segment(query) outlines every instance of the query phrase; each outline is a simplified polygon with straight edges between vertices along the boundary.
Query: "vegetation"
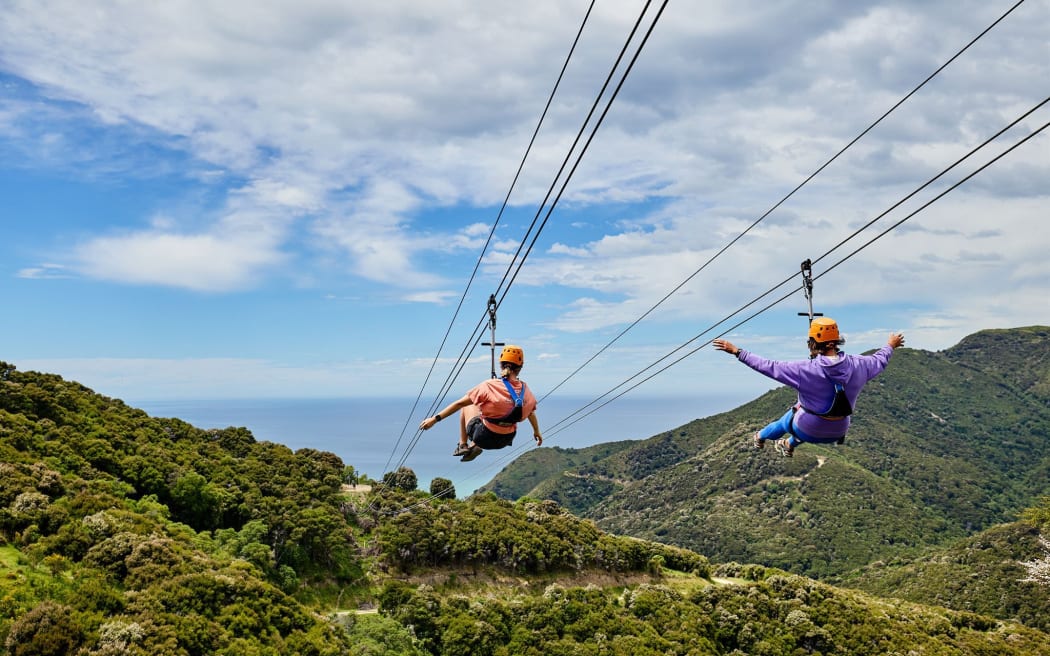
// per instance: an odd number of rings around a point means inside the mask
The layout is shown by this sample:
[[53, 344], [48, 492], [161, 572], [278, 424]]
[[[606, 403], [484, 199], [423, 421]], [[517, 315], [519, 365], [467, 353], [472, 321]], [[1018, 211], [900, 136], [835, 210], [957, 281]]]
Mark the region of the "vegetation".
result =
[[57, 376], [17, 371], [9, 364], [0, 364], [0, 534], [5, 545], [0, 551], [4, 574], [0, 584], [0, 639], [11, 654], [342, 654], [350, 647], [347, 636], [291, 597], [304, 581], [320, 585], [351, 585], [363, 575], [353, 531], [340, 507], [343, 464], [332, 454], [256, 442], [245, 428], [203, 432], [175, 419], [157, 419]]
[[948, 611], [899, 602], [890, 603], [820, 584], [812, 580], [761, 567], [727, 566], [717, 573], [738, 578], [735, 585], [711, 585], [701, 581], [673, 578], [621, 588], [551, 584], [535, 594], [509, 590], [470, 590], [455, 594], [440, 594], [428, 585], [413, 586], [391, 581], [381, 595], [381, 612], [401, 625], [410, 626], [425, 653], [447, 656], [465, 654], [503, 656], [578, 655], [662, 656], [668, 654], [782, 655], [787, 654], [850, 654], [856, 656], [906, 653], [1028, 655], [1050, 653], [1050, 635], [1019, 625], [1001, 623], [976, 614]]
[[[439, 567], [476, 568], [491, 566], [516, 574], [535, 574], [599, 570], [617, 573], [647, 571], [657, 561], [663, 566], [705, 577], [710, 573], [707, 559], [693, 552], [671, 546], [603, 533], [593, 523], [579, 520], [552, 501], [540, 502], [524, 499], [515, 504], [499, 499], [492, 494], [466, 502], [454, 500], [436, 504], [412, 502], [412, 497], [386, 491], [374, 507], [374, 512], [383, 513], [389, 509], [394, 515], [378, 524], [375, 534], [377, 548], [384, 557], [384, 563], [407, 573]], [[412, 512], [399, 512], [410, 505]]]
[[1034, 524], [1042, 533], [1040, 537], [1040, 543], [1043, 549], [1043, 554], [1036, 558], [1020, 563], [1026, 570], [1027, 576], [1021, 581], [1036, 583], [1050, 588], [1050, 536], [1050, 497], [1044, 497], [1041, 506], [1027, 514], [1026, 519]]
[[1050, 580], [1040, 580], [1024, 565], [1031, 562], [1033, 571], [1046, 566], [1047, 553], [1035, 558], [1044, 539], [1040, 535], [1050, 534], [1050, 498], [1044, 498], [1041, 504], [1025, 513], [1026, 521], [997, 526], [944, 548], [933, 550], [916, 559], [874, 563], [843, 578], [840, 583], [883, 596], [892, 596], [917, 602], [976, 612], [1000, 618], [1010, 618], [1050, 632]]
[[[1023, 520], [966, 537], [965, 517], [975, 525], [1029, 498], [1010, 479], [984, 491], [991, 465], [947, 459], [946, 450], [927, 445], [925, 488], [897, 480], [917, 468], [856, 449], [803, 449], [789, 462], [746, 450], [745, 432], [785, 404], [778, 390], [744, 408], [655, 437], [653, 453], [633, 442], [576, 451], [542, 450], [552, 455], [521, 477], [600, 517], [582, 520], [556, 500], [525, 496], [510, 500], [489, 492], [459, 501], [449, 479], [435, 478], [424, 493], [410, 468], [385, 474], [382, 485], [358, 485], [356, 470], [329, 453], [259, 442], [244, 427], [203, 431], [176, 419], [156, 418], [61, 378], [0, 364], [0, 642], [11, 655], [301, 655], [406, 656], [556, 654], [1017, 654], [1050, 656], [1048, 589], [1025, 579], [1025, 564], [1043, 558], [1038, 535], [1050, 533], [1050, 501], [1029, 503]], [[950, 420], [982, 435], [1012, 427], [1000, 460], [1018, 465], [1011, 473], [1045, 495], [1046, 458], [1039, 412], [1046, 414], [1046, 377], [990, 362], [1022, 345], [1037, 364], [1042, 353], [1031, 329], [968, 340], [954, 359], [980, 355], [989, 365], [955, 374], [983, 396]], [[864, 438], [888, 446], [904, 440], [872, 409]], [[911, 422], [916, 425], [933, 398], [914, 394]], [[930, 368], [947, 367], [941, 355], [904, 353]], [[824, 584], [786, 571], [789, 567], [827, 574]], [[623, 526], [649, 540], [606, 532], [603, 524]], [[569, 462], [570, 474], [553, 478], [542, 473]], [[786, 568], [734, 564], [763, 559]], [[842, 562], [862, 563], [859, 572], [840, 571]], [[954, 465], [959, 481], [934, 469]], [[896, 549], [902, 556], [877, 562], [881, 554]], [[756, 556], [731, 561], [730, 552]], [[949, 545], [931, 552], [931, 541]]]
[[[581, 449], [566, 449], [556, 446], [549, 448], [527, 450], [512, 463], [512, 467], [483, 487], [480, 491], [492, 491], [502, 498], [515, 499], [526, 496], [546, 481], [557, 478], [562, 472], [575, 470], [576, 468], [603, 461], [618, 452], [631, 447], [635, 441], [621, 441], [601, 444]], [[556, 500], [571, 509], [571, 505], [551, 496], [537, 495]]]

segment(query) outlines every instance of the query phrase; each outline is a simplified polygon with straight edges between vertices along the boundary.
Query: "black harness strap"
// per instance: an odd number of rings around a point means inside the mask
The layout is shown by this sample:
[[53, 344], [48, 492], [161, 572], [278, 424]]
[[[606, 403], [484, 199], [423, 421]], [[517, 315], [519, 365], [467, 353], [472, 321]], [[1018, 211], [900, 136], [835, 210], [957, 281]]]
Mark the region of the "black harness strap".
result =
[[508, 379], [504, 377], [502, 380], [507, 389], [514, 406], [510, 412], [503, 417], [487, 420], [497, 425], [505, 427], [514, 426], [522, 420], [525, 384], [522, 380], [522, 388], [520, 394], [516, 392]]
[[853, 409], [846, 394], [843, 386], [838, 383], [834, 383], [835, 395], [831, 405], [825, 412], [819, 413], [804, 407], [806, 412], [827, 419], [840, 419], [853, 414]]

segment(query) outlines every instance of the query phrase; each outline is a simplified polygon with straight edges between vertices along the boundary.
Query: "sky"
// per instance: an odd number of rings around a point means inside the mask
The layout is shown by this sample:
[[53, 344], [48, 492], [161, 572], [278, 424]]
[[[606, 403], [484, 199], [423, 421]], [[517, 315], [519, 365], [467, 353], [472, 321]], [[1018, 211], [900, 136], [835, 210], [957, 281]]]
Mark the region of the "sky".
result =
[[[815, 310], [838, 319], [852, 352], [876, 348], [898, 329], [912, 348], [938, 351], [979, 330], [1049, 324], [1050, 133], [1040, 133], [924, 209], [919, 208], [1050, 120], [1047, 104], [894, 210], [894, 205], [1050, 95], [1050, 0], [1027, 0], [782, 204], [784, 198], [1014, 4], [983, 0], [856, 2], [742, 0], [668, 3], [583, 155], [571, 148], [645, 3], [623, 0], [596, 1], [516, 183], [516, 174], [590, 3], [564, 0], [354, 3], [342, 0], [110, 2], [99, 0], [0, 0], [0, 291], [6, 310], [0, 329], [0, 360], [71, 379], [130, 403], [171, 399], [406, 397], [434, 401], [464, 350], [472, 357], [452, 381], [449, 401], [490, 373], [489, 349], [471, 347], [492, 293], [501, 292], [495, 338], [525, 348], [524, 378], [539, 393], [596, 398], [626, 381], [635, 397], [750, 398], [774, 385], [703, 344], [725, 331], [734, 343], [771, 358], [804, 358], [807, 302], [801, 290], [800, 263], [813, 259]], [[652, 3], [624, 61], [629, 61], [662, 3]], [[737, 310], [793, 275], [789, 285], [727, 322]], [[787, 299], [739, 325], [748, 315], [784, 294]], [[904, 222], [858, 252], [864, 243], [902, 218]], [[514, 253], [534, 239], [524, 263]]]

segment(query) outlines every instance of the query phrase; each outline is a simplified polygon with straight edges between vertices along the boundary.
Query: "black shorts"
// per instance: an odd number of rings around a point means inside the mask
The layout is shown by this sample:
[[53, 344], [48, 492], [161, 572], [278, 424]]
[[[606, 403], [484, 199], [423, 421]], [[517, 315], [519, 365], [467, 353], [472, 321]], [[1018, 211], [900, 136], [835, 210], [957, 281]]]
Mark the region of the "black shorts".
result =
[[495, 449], [501, 449], [511, 445], [516, 434], [516, 431], [508, 434], [495, 433], [486, 427], [480, 416], [476, 416], [468, 422], [466, 428], [467, 436], [474, 444], [486, 450]]

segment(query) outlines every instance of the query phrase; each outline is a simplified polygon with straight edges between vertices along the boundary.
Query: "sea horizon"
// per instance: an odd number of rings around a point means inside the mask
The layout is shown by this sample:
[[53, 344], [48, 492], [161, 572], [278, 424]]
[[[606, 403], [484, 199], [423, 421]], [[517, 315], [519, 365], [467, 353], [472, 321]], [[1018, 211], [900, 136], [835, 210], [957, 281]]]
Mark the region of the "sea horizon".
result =
[[[524, 422], [512, 447], [486, 452], [470, 463], [463, 463], [451, 455], [458, 440], [458, 422], [452, 418], [419, 435], [417, 427], [430, 405], [421, 401], [413, 411], [414, 398], [368, 397], [342, 398], [175, 399], [128, 402], [155, 417], [177, 418], [201, 429], [244, 427], [258, 440], [282, 444], [295, 451], [306, 447], [332, 453], [361, 474], [376, 480], [401, 465], [411, 468], [417, 475], [419, 489], [428, 491], [433, 477], [451, 479], [459, 497], [468, 496], [487, 483], [505, 466], [534, 446], [529, 425]], [[638, 397], [621, 398], [601, 406], [589, 398], [563, 398], [543, 400], [536, 412], [544, 438], [543, 447], [581, 448], [607, 442], [646, 439], [700, 418], [729, 410], [744, 402], [735, 398]]]

